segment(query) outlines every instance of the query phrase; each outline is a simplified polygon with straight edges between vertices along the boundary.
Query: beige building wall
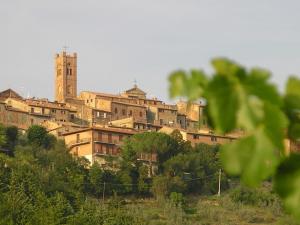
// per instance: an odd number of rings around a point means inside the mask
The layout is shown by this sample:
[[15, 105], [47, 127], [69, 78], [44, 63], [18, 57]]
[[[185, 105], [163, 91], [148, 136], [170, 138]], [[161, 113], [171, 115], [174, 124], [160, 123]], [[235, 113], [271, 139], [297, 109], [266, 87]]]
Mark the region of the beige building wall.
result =
[[90, 129], [84, 129], [86, 130], [78, 131], [64, 135], [66, 144], [70, 149], [70, 151], [73, 155], [86, 158], [91, 162], [89, 163], [93, 163], [93, 145], [92, 130]]
[[190, 141], [193, 146], [194, 146], [197, 144], [203, 143], [211, 145], [221, 144], [220, 145], [228, 143], [236, 139], [231, 137], [226, 136], [222, 136], [211, 134], [192, 133], [191, 133], [187, 133], [187, 140]]
[[146, 107], [142, 106], [124, 103], [116, 102], [112, 102], [111, 105], [112, 120], [117, 120], [124, 119], [130, 117], [132, 117], [136, 120], [147, 122]]

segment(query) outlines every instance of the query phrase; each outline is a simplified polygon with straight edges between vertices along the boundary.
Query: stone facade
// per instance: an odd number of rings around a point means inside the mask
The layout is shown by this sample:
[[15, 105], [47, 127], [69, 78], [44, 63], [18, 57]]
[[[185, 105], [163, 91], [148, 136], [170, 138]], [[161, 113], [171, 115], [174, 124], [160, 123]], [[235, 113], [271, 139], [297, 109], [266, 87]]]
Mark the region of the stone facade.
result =
[[[106, 161], [109, 156], [111, 159], [119, 157], [121, 150], [121, 146], [124, 140], [137, 132], [132, 129], [121, 128], [107, 127], [91, 127], [89, 128], [83, 129], [72, 132], [66, 133], [64, 135], [65, 141], [67, 145], [70, 149], [72, 154], [76, 156], [80, 156], [84, 157], [89, 160], [91, 164], [95, 162], [99, 163], [102, 167], [114, 167], [114, 164], [111, 165]], [[151, 157], [149, 154], [142, 154], [138, 159], [145, 161], [151, 160], [154, 162], [158, 161], [154, 153]]]
[[55, 100], [58, 102], [66, 102], [67, 100], [68, 99], [77, 98], [77, 55], [76, 53], [70, 54], [65, 53], [67, 52], [63, 52], [59, 54], [56, 54], [55, 59]]

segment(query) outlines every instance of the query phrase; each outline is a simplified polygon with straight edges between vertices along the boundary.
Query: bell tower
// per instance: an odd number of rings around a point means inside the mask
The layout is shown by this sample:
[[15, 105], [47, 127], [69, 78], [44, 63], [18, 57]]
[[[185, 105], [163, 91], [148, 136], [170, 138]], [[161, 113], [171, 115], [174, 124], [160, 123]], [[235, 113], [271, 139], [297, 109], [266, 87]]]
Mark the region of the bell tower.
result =
[[65, 51], [63, 51], [60, 53], [55, 55], [55, 99], [57, 102], [61, 102], [63, 103], [67, 101], [67, 99], [73, 99], [77, 97], [77, 55], [76, 53], [70, 54]]

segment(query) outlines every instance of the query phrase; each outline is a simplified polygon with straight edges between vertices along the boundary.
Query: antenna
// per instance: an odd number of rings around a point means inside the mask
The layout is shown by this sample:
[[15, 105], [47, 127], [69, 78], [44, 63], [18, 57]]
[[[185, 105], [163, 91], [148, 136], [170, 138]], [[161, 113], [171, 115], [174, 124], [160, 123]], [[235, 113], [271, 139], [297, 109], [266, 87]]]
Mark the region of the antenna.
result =
[[137, 87], [137, 81], [138, 80], [134, 79], [134, 87]]
[[66, 45], [63, 46], [63, 51], [66, 52], [67, 52], [67, 51], [69, 47]]

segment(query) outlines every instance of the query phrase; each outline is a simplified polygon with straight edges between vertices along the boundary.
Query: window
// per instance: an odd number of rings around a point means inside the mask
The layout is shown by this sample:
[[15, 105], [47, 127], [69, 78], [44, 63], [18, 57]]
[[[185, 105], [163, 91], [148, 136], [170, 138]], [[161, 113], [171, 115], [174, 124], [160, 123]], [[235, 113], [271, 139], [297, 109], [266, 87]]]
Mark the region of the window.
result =
[[67, 75], [72, 75], [72, 69], [71, 68], [67, 68]]
[[31, 113], [34, 113], [34, 108], [31, 108]]
[[122, 115], [126, 116], [124, 115], [126, 115], [125, 109], [122, 109]]
[[89, 103], [89, 100], [87, 98], [86, 102]]
[[119, 141], [122, 141], [123, 139], [123, 135], [119, 135]]
[[160, 119], [160, 125], [163, 125], [163, 119]]
[[76, 137], [76, 142], [78, 143], [80, 139], [80, 134], [77, 134]]
[[132, 116], [132, 110], [129, 111], [129, 116]]
[[108, 134], [108, 142], [111, 143], [112, 143], [112, 134]]
[[98, 139], [101, 143], [102, 139], [102, 132], [99, 132], [98, 135]]
[[107, 118], [107, 114], [105, 113], [103, 113], [103, 118]]
[[107, 154], [106, 149], [107, 151], [107, 146], [105, 145], [103, 145], [102, 152], [103, 150], [103, 154]]
[[67, 85], [67, 94], [72, 94], [72, 89], [71, 85]]
[[78, 156], [79, 148], [80, 147], [76, 147], [75, 150], [74, 155], [77, 156]]
[[217, 137], [213, 136], [211, 136], [211, 141], [213, 142], [217, 142]]
[[57, 69], [57, 76], [60, 76], [61, 74], [61, 69]]
[[51, 113], [56, 113], [56, 110], [54, 109], [50, 110], [53, 112]]
[[96, 113], [97, 118], [98, 117], [100, 117], [100, 112], [98, 110]]
[[143, 115], [143, 113], [141, 112], [139, 114], [141, 118]]
[[193, 139], [199, 139], [199, 135], [195, 134], [193, 135]]
[[75, 118], [74, 114], [71, 114], [70, 116], [72, 120]]
[[46, 109], [42, 108], [42, 114], [45, 114], [45, 110]]
[[118, 109], [116, 107], [115, 110], [114, 110], [116, 114], [118, 113]]

